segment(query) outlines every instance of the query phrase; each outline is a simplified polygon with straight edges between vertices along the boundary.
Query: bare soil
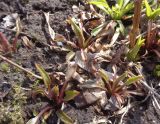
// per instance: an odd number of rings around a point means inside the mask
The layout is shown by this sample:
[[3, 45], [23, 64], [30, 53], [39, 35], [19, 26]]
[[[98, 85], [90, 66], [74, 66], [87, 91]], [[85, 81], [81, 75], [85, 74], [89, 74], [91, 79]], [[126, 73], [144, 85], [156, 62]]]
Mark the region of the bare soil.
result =
[[[53, 51], [48, 48], [45, 43], [49, 42], [49, 35], [43, 12], [50, 12], [51, 16], [50, 17], [50, 24], [53, 29], [58, 33], [62, 34], [66, 36], [65, 30], [67, 26], [65, 21], [69, 15], [73, 15], [72, 9], [72, 5], [77, 3], [70, 0], [0, 0], [0, 24], [4, 17], [10, 14], [14, 13], [18, 13], [20, 17], [23, 28], [23, 32], [25, 32], [33, 44], [33, 48], [29, 49], [24, 46], [22, 42], [21, 38], [19, 38], [18, 42], [20, 46], [18, 49], [17, 53], [15, 53], [9, 58], [13, 61], [34, 72], [36, 72], [34, 63], [40, 63], [44, 68], [48, 72], [54, 72], [57, 68], [59, 64], [63, 64], [65, 60], [65, 54], [63, 53]], [[9, 71], [5, 72], [1, 65], [0, 68], [0, 93], [5, 94], [3, 93], [10, 92], [4, 96], [6, 97], [0, 97], [4, 99], [0, 101], [0, 103], [5, 102], [10, 104], [6, 106], [15, 107], [12, 103], [14, 100], [14, 86], [19, 85], [26, 89], [22, 90], [28, 96], [31, 94], [26, 90], [28, 88], [30, 89], [31, 84], [33, 84], [35, 80], [31, 80], [26, 74], [21, 71], [10, 65], [9, 66]], [[129, 112], [125, 118], [125, 124], [156, 124], [160, 123], [160, 112], [156, 111], [149, 100], [143, 104], [135, 107], [131, 110]], [[66, 112], [72, 119], [77, 120], [77, 124], [92, 124], [95, 117], [98, 119], [107, 117], [107, 113], [102, 115], [98, 114], [95, 110], [95, 106], [94, 105], [81, 109], [76, 108], [71, 102], [65, 109]], [[22, 116], [26, 123], [29, 119], [33, 117], [32, 110], [35, 109], [39, 109], [46, 103], [38, 99], [37, 100], [33, 100], [30, 98], [25, 100], [27, 101], [21, 104]], [[14, 124], [13, 120], [9, 117], [0, 109], [0, 123], [3, 124], [9, 124], [7, 123]], [[48, 124], [56, 124], [57, 118], [54, 114], [48, 120]], [[7, 38], [10, 34], [14, 35], [14, 33], [3, 29], [0, 29], [6, 36]], [[118, 124], [120, 117], [110, 119]], [[1, 59], [0, 64], [4, 63]]]

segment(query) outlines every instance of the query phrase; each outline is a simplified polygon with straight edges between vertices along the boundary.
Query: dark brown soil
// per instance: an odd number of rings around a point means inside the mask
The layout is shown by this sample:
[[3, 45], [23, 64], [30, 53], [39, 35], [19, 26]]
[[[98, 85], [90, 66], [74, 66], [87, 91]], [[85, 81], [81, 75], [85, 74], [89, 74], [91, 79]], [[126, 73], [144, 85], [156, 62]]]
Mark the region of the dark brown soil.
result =
[[[27, 34], [34, 45], [31, 49], [26, 48], [22, 43], [21, 37], [18, 41], [20, 45], [17, 52], [12, 55], [12, 57], [9, 57], [11, 60], [36, 73], [35, 63], [40, 63], [44, 67], [47, 72], [54, 72], [57, 68], [58, 64], [65, 62], [65, 54], [53, 51], [52, 51], [44, 44], [49, 42], [49, 36], [48, 31], [43, 12], [50, 12], [51, 16], [50, 17], [50, 25], [56, 32], [61, 34], [66, 35], [65, 28], [66, 30], [66, 25], [65, 21], [69, 15], [73, 14], [72, 10], [72, 6], [75, 2], [68, 0], [0, 0], [0, 24], [3, 18], [8, 15], [14, 13], [18, 13], [20, 17], [23, 28], [23, 32]], [[154, 108], [151, 103], [147, 101], [148, 105], [144, 104], [133, 109], [129, 112], [125, 118], [125, 124], [156, 124], [160, 123], [160, 113], [156, 112]], [[9, 91], [10, 87], [12, 88], [13, 86], [18, 84], [26, 88], [31, 88], [30, 85], [33, 81], [25, 75], [26, 74], [18, 70], [14, 67], [9, 65], [10, 70], [6, 72], [0, 67], [0, 89], [2, 93]], [[71, 104], [65, 110], [66, 112], [72, 119], [77, 120], [77, 124], [92, 124], [94, 118], [100, 119], [101, 118], [105, 118], [109, 115], [100, 115], [96, 113], [94, 107], [92, 106], [82, 109], [77, 109]], [[23, 117], [25, 121], [33, 117], [30, 110], [36, 109], [37, 105], [36, 104], [37, 101], [33, 101], [29, 98], [22, 108], [23, 110]], [[2, 101], [5, 102], [11, 99], [11, 102], [13, 98], [10, 93], [4, 97], [6, 98]], [[56, 122], [55, 116], [53, 115], [54, 118], [49, 118], [48, 124], [55, 124]], [[6, 30], [0, 29], [6, 36], [11, 35], [15, 34]], [[13, 124], [12, 120], [6, 120], [3, 118], [5, 120], [0, 120], [0, 123], [6, 124], [9, 123]], [[118, 119], [111, 119], [118, 124], [119, 116]], [[3, 115], [4, 113], [0, 109], [0, 115]], [[5, 62], [0, 59], [0, 64]], [[24, 90], [25, 94], [28, 92]]]

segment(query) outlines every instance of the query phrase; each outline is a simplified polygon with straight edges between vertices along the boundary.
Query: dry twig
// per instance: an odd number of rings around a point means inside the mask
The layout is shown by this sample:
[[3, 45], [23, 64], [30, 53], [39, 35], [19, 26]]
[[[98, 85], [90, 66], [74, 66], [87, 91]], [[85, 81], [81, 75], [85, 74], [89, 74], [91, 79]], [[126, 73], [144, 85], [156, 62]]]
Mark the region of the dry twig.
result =
[[10, 60], [5, 57], [1, 55], [0, 54], [0, 58], [5, 61], [9, 63], [10, 64], [15, 66], [21, 70], [22, 70], [27, 73], [31, 75], [36, 78], [41, 79], [42, 79], [42, 77], [37, 75], [30, 71], [24, 68]]

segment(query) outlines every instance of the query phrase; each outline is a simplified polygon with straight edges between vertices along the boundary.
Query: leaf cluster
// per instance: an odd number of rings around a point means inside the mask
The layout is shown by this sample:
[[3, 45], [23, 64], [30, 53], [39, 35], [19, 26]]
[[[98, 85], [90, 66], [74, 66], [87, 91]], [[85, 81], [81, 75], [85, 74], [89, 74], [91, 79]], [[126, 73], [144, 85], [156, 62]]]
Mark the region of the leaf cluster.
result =
[[122, 75], [118, 76], [114, 74], [113, 76], [112, 74], [112, 77], [107, 74], [106, 71], [105, 71], [101, 69], [99, 72], [100, 77], [101, 76], [103, 84], [104, 82], [104, 87], [106, 91], [108, 96], [110, 97], [114, 96], [117, 100], [117, 101], [120, 105], [124, 103], [124, 101], [128, 96], [129, 98], [130, 92], [128, 89], [129, 89], [131, 85], [137, 82], [142, 79], [142, 76], [138, 75], [139, 76], [132, 75], [134, 76], [129, 76], [129, 73], [128, 72], [124, 72]]
[[[40, 94], [46, 97], [49, 101], [53, 101], [54, 107], [53, 105], [48, 107], [47, 105], [36, 117], [31, 119], [32, 120], [29, 120], [27, 124], [35, 124], [40, 118], [40, 116], [42, 116], [44, 112], [49, 111], [49, 109], [53, 109], [55, 106], [56, 110], [56, 113], [59, 118], [64, 122], [70, 124], [72, 123], [72, 120], [61, 110], [62, 104], [67, 102], [75, 98], [79, 93], [78, 91], [74, 90], [65, 90], [66, 86], [66, 84], [67, 82], [64, 83], [61, 89], [60, 90], [60, 86], [57, 85], [52, 83], [52, 81], [49, 75], [39, 64], [35, 64], [37, 69], [42, 77], [43, 81], [45, 85], [45, 88], [41, 88], [35, 89], [35, 93], [38, 94]], [[52, 86], [53, 84], [53, 88]]]
[[112, 18], [112, 19], [116, 20], [120, 20], [124, 15], [134, 8], [134, 6], [133, 2], [130, 2], [130, 0], [117, 0], [117, 4], [116, 2], [115, 6], [110, 7], [107, 1], [105, 0], [92, 0], [88, 3], [95, 5], [105, 12], [107, 14], [111, 16]]

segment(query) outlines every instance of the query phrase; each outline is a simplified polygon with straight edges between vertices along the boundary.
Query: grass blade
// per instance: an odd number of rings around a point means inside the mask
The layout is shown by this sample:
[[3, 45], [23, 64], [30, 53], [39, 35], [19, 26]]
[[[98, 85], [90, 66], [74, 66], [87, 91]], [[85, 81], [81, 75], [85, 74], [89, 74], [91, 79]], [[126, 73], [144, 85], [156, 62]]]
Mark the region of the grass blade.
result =
[[135, 60], [140, 49], [144, 42], [144, 39], [140, 39], [142, 38], [140, 37], [137, 42], [135, 46], [133, 47], [134, 48], [130, 50], [127, 55], [128, 60], [132, 61], [136, 61]]
[[50, 36], [53, 41], [54, 41], [55, 37], [55, 33], [53, 29], [51, 27], [49, 23], [49, 11], [48, 13], [44, 13], [48, 27]]
[[89, 3], [95, 5], [99, 8], [101, 9], [109, 15], [113, 12], [112, 11], [108, 4], [105, 0], [100, 0], [96, 1], [98, 0], [92, 0], [94, 1], [90, 1]]
[[130, 1], [131, 0], [126, 0], [123, 2], [123, 6], [121, 7], [126, 7], [126, 6]]
[[64, 101], [66, 101], [66, 102], [71, 100], [75, 98], [79, 93], [78, 91], [74, 90], [69, 90], [65, 91], [65, 93]]
[[80, 28], [75, 22], [74, 20], [76, 19], [72, 18], [69, 18], [69, 21], [71, 25], [73, 30], [77, 37], [79, 42], [78, 43], [81, 48], [84, 48], [84, 44], [85, 40], [83, 33], [83, 32]]
[[123, 6], [124, 0], [118, 0], [117, 2], [120, 8], [120, 10]]
[[159, 16], [160, 14], [160, 8], [156, 9], [151, 15], [151, 19], [152, 17], [153, 19]]
[[127, 85], [133, 84], [133, 83], [138, 81], [144, 77], [140, 76], [133, 76], [135, 77], [131, 77], [128, 79], [127, 80], [125, 83]]
[[106, 74], [105, 70], [101, 69], [99, 71], [99, 75], [107, 82], [109, 79], [108, 75]]
[[47, 89], [50, 91], [50, 88], [51, 80], [48, 74], [42, 67], [43, 66], [38, 65], [40, 64], [35, 64], [36, 67], [42, 77], [42, 78]]
[[152, 12], [152, 10], [147, 0], [143, 1], [145, 2], [146, 12], [147, 17], [151, 18], [150, 17]]
[[91, 36], [97, 36], [102, 29], [104, 28], [105, 24], [104, 23], [95, 28], [91, 31]]
[[122, 81], [126, 78], [128, 73], [126, 72], [124, 73], [117, 78], [114, 82], [114, 86], [118, 86], [116, 85], [121, 81]]
[[124, 8], [124, 10], [123, 8], [121, 13], [123, 13], [120, 15], [124, 15], [125, 14], [134, 8], [134, 5], [132, 1], [131, 3], [127, 4]]
[[61, 110], [59, 110], [56, 112], [57, 116], [61, 119], [60, 120], [66, 124], [73, 124], [73, 120], [66, 114]]

